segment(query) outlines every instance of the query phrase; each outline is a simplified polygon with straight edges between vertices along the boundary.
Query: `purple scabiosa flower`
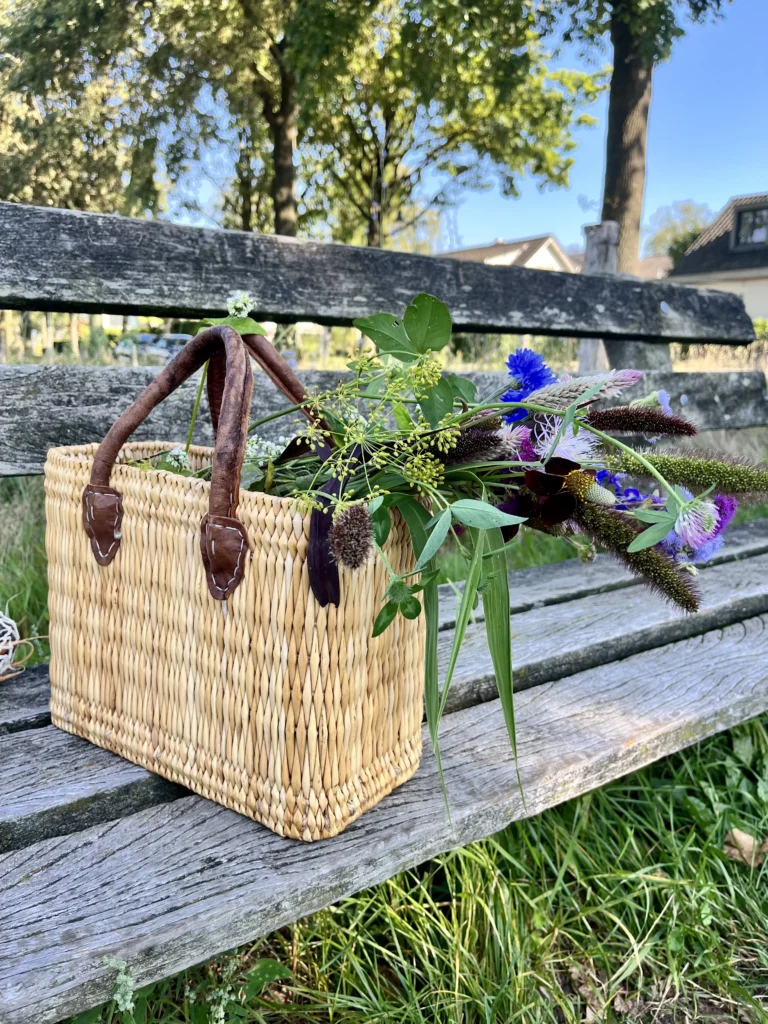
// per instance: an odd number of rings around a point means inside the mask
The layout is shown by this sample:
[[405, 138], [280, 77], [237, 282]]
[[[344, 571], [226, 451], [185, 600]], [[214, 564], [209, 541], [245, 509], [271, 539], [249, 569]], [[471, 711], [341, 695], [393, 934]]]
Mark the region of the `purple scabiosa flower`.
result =
[[[596, 436], [583, 429], [578, 434], [574, 434], [573, 426], [569, 425], [558, 442], [552, 455], [581, 464], [594, 462], [594, 453], [600, 442]], [[533, 444], [539, 458], [543, 459], [550, 455], [550, 449], [562, 425], [562, 419], [554, 416], [538, 416], [536, 420], [536, 425], [534, 431]]]
[[724, 538], [722, 534], [716, 536], [701, 547], [694, 551], [691, 557], [691, 561], [695, 563], [702, 563], [710, 561], [714, 556], [722, 547], [724, 543]]
[[665, 390], [659, 389], [656, 394], [657, 394], [658, 401], [662, 411], [668, 416], [672, 416], [673, 414], [670, 402], [670, 396]]
[[[530, 349], [519, 348], [507, 358], [508, 371], [513, 385], [500, 399], [504, 402], [517, 402], [522, 401], [534, 392], [546, 386], [557, 382], [556, 376], [546, 364], [542, 356]], [[523, 420], [528, 414], [525, 409], [516, 409], [503, 417], [508, 424]]]
[[500, 433], [516, 458], [524, 462], [537, 462], [539, 458], [531, 439], [532, 431], [528, 426], [519, 425], [514, 427], [507, 425], [501, 428]]
[[733, 497], [729, 495], [722, 495], [718, 494], [713, 497], [713, 501], [719, 512], [719, 519], [715, 535], [716, 537], [720, 536], [731, 523], [739, 507], [739, 502]]
[[700, 499], [695, 499], [680, 511], [675, 522], [675, 531], [680, 537], [684, 544], [695, 550], [701, 547], [715, 536], [720, 516], [719, 510], [713, 502]]

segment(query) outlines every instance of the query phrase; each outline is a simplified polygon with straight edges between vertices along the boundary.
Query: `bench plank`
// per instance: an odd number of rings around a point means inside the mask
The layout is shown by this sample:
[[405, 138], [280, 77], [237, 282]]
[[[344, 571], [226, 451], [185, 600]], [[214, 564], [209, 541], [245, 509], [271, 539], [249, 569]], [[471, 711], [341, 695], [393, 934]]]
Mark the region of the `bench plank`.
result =
[[0, 790], [3, 794], [0, 810], [0, 852], [25, 847], [43, 838], [74, 833], [102, 821], [123, 817], [149, 806], [189, 795], [189, 791], [87, 742], [49, 726], [4, 737], [0, 741]]
[[354, 318], [381, 312], [400, 314], [416, 290], [430, 292], [449, 304], [457, 330], [629, 338], [649, 341], [692, 340], [743, 344], [754, 339], [753, 325], [736, 294], [614, 276], [577, 275], [481, 264], [444, 258], [151, 221], [0, 202], [0, 308], [132, 313], [188, 317], [225, 314], [226, 298], [242, 288], [254, 298], [256, 316], [286, 322], [309, 320], [326, 324], [350, 324]]
[[[768, 610], [768, 554], [707, 569], [702, 575], [705, 596], [702, 612], [693, 617], [677, 612], [636, 586], [617, 599], [613, 592], [597, 593], [555, 605], [535, 607], [513, 615], [515, 687], [519, 691], [722, 626]], [[0, 790], [9, 794], [0, 808], [0, 850], [14, 849], [48, 837], [75, 832], [99, 821], [115, 819], [133, 813], [138, 807], [177, 799], [184, 791], [133, 765], [78, 738], [50, 727], [16, 734], [0, 740]], [[496, 698], [495, 681], [482, 624], [470, 626], [458, 662], [447, 706], [450, 712]], [[454, 634], [444, 631], [439, 642], [440, 671], [443, 675]], [[30, 774], [29, 763], [35, 763], [36, 771]]]
[[[575, 560], [530, 568], [510, 573], [511, 609], [514, 616], [533, 610], [640, 585], [637, 580], [610, 556], [600, 555], [590, 565], [584, 565]], [[48, 709], [49, 691], [47, 666], [37, 666], [0, 686], [0, 734], [50, 724]], [[768, 520], [759, 520], [732, 528], [728, 532], [724, 546], [711, 562], [713, 566], [768, 553]], [[439, 588], [439, 621], [441, 630], [451, 629], [454, 625], [457, 599], [451, 586], [444, 585]], [[514, 620], [515, 648], [515, 669], [520, 668], [521, 644], [525, 642], [526, 627]], [[460, 691], [456, 689], [449, 699], [454, 703]], [[477, 622], [482, 620], [482, 607], [476, 613]], [[487, 675], [487, 665], [484, 661], [481, 676]], [[460, 583], [457, 588], [460, 593], [464, 585]], [[468, 685], [467, 693], [472, 694], [472, 687]], [[490, 692], [485, 685], [481, 692]], [[529, 665], [529, 673], [536, 673]]]
[[521, 693], [517, 707], [519, 764], [526, 804], [523, 808], [498, 700], [447, 716], [440, 734], [451, 813], [448, 821], [433, 758], [428, 753], [415, 777], [334, 840], [308, 846], [278, 837], [246, 819], [200, 798], [190, 797], [0, 857], [0, 902], [4, 910], [0, 947], [0, 1021], [17, 1024], [45, 1024], [93, 1005], [111, 996], [115, 973], [103, 964], [104, 955], [125, 958], [138, 986], [146, 984], [265, 934], [436, 855], [494, 833], [512, 820], [533, 815], [768, 709], [768, 617], [763, 616], [583, 673]]
[[[109, 367], [58, 365], [0, 365], [0, 389], [5, 397], [0, 409], [0, 476], [41, 473], [48, 447], [100, 441], [117, 418], [152, 380], [158, 368], [146, 367]], [[630, 393], [637, 398], [661, 388], [669, 393], [674, 411], [683, 413], [702, 429], [744, 428], [768, 424], [768, 397], [764, 375], [760, 370], [729, 373], [648, 373]], [[193, 378], [161, 404], [135, 434], [136, 439], [178, 440], [185, 438], [198, 384]], [[285, 400], [263, 373], [255, 373], [251, 417], [255, 420], [287, 407]], [[477, 385], [479, 395], [493, 394], [509, 379], [502, 372], [480, 372], [464, 374]], [[344, 374], [334, 371], [302, 371], [302, 378], [307, 387], [322, 391], [332, 388]], [[296, 433], [296, 417], [292, 415], [268, 423], [258, 432], [271, 439]], [[213, 442], [206, 402], [197, 421], [195, 441], [205, 445]]]

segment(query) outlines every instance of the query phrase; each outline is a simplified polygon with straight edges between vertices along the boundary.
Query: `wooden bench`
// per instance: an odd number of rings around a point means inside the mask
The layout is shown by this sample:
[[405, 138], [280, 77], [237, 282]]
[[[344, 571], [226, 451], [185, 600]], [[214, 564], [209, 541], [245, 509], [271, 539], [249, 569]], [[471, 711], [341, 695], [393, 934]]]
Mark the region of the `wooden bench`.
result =
[[[53, 1022], [110, 998], [116, 974], [103, 957], [123, 958], [140, 986], [264, 934], [446, 850], [486, 837], [515, 819], [532, 815], [766, 710], [768, 701], [768, 522], [735, 527], [714, 563], [702, 572], [703, 607], [692, 617], [649, 598], [621, 567], [602, 556], [586, 567], [571, 561], [511, 575], [519, 766], [526, 801], [522, 803], [480, 623], [469, 626], [440, 736], [452, 817], [449, 821], [430, 752], [415, 777], [334, 840], [306, 846], [286, 839], [49, 725], [47, 668], [37, 667], [0, 686], [0, 1007], [2, 1024]], [[417, 289], [431, 291], [449, 303], [462, 330], [741, 343], [751, 339], [751, 326], [736, 296], [618, 278], [573, 276], [0, 204], [0, 308], [197, 315], [219, 313], [228, 293], [247, 288], [264, 318], [348, 323], [357, 315], [402, 309]], [[40, 473], [48, 446], [99, 439], [154, 371], [70, 366], [0, 366], [0, 475]], [[644, 382], [646, 390], [662, 383], [703, 427], [747, 427], [768, 423], [763, 374], [672, 374]], [[192, 403], [192, 384], [155, 412], [143, 436], [180, 437]], [[451, 643], [456, 597], [447, 586], [440, 594], [441, 658], [445, 663]], [[282, 403], [259, 377], [253, 402], [261, 413]], [[210, 425], [200, 423], [200, 440], [210, 439]]]

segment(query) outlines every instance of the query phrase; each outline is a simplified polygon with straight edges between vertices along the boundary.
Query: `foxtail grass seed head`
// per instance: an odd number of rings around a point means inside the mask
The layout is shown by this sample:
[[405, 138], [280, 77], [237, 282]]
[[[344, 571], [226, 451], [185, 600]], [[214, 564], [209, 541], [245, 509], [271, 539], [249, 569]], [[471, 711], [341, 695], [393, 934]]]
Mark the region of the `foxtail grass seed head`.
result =
[[577, 526], [597, 544], [610, 552], [654, 591], [689, 612], [698, 611], [699, 597], [690, 576], [682, 574], [670, 556], [655, 547], [628, 553], [627, 548], [638, 534], [640, 528], [623, 513], [583, 501], [577, 500], [577, 507], [572, 517]]
[[330, 547], [336, 562], [340, 565], [353, 570], [361, 568], [369, 559], [373, 551], [373, 537], [372, 524], [366, 507], [362, 505], [352, 505], [338, 514], [333, 523], [330, 536]]
[[666, 414], [659, 408], [650, 408], [640, 404], [597, 410], [591, 408], [586, 417], [586, 422], [597, 429], [610, 434], [634, 434], [649, 437], [672, 436], [695, 436], [698, 432], [696, 426], [682, 417]]
[[464, 463], [494, 461], [506, 456], [509, 449], [504, 437], [500, 433], [473, 426], [461, 429], [451, 450], [447, 452], [444, 460], [446, 466]]
[[[746, 460], [708, 451], [677, 452], [667, 450], [663, 452], [645, 451], [639, 452], [646, 461], [672, 484], [678, 484], [694, 489], [705, 489], [712, 486], [723, 494], [764, 498], [768, 491], [768, 470]], [[626, 452], [608, 456], [609, 468], [622, 471], [636, 477], [648, 478], [650, 474], [637, 457]]]

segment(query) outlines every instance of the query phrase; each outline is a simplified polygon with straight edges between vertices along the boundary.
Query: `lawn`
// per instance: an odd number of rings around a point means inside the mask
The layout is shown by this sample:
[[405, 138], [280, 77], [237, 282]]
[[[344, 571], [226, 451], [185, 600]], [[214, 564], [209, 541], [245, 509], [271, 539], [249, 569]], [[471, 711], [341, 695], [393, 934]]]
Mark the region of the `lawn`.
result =
[[[129, 996], [131, 979], [122, 977], [121, 993], [136, 1005], [132, 1014], [118, 1009], [116, 1002], [81, 1017], [82, 1022], [157, 1024], [164, 1022], [391, 1022], [565, 1024], [587, 1021], [768, 1021], [768, 860], [753, 868], [725, 857], [722, 843], [733, 826], [761, 839], [768, 836], [768, 718], [764, 717], [506, 830], [492, 838], [431, 861], [240, 950]], [[0, 602], [29, 635], [45, 634], [45, 569], [41, 480], [0, 480]], [[560, 543], [531, 538], [514, 553], [516, 567], [570, 554]], [[261, 979], [273, 966], [262, 961], [277, 961], [289, 976], [269, 983], [260, 995]]]

